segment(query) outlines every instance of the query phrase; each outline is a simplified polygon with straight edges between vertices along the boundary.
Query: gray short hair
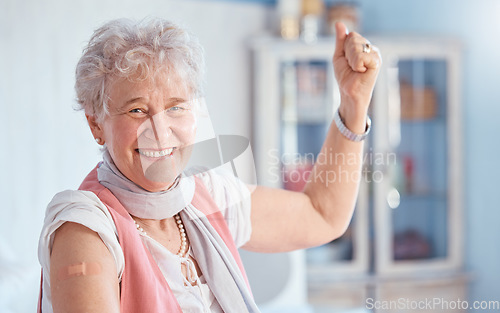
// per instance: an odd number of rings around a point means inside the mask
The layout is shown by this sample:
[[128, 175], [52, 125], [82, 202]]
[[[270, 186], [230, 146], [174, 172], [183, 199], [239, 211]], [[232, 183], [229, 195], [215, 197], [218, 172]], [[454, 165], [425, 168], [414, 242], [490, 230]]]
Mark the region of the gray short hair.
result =
[[197, 38], [187, 31], [168, 21], [157, 18], [150, 18], [137, 22], [127, 19], [112, 20], [96, 30], [85, 48], [76, 68], [76, 80], [75, 87], [79, 109], [85, 110], [86, 114], [95, 115], [100, 119], [107, 111], [108, 90], [109, 85], [114, 79], [121, 78], [144, 80], [153, 78], [155, 72], [160, 69], [166, 68], [179, 75], [195, 97], [203, 96], [204, 62], [203, 49]]

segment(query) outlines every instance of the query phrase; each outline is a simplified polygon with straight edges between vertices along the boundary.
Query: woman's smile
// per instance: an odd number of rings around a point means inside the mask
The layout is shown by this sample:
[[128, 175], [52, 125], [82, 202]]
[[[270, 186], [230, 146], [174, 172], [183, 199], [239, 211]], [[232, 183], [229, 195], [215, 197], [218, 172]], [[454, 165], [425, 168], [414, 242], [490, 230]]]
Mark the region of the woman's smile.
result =
[[172, 148], [160, 149], [162, 150], [142, 149], [136, 149], [136, 150], [140, 155], [145, 157], [157, 159], [171, 157], [176, 147], [170, 147]]

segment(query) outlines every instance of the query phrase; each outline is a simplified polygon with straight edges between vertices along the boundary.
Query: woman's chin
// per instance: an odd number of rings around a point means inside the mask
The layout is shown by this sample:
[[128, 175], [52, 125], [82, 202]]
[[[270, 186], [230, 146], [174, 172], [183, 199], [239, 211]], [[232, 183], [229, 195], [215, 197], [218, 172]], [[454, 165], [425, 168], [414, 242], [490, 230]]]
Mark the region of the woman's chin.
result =
[[155, 162], [148, 166], [144, 172], [144, 175], [147, 181], [149, 182], [147, 190], [152, 191], [162, 191], [167, 189], [174, 183], [176, 179], [181, 173], [181, 171], [177, 169], [177, 167], [172, 164], [171, 160], [163, 159]]

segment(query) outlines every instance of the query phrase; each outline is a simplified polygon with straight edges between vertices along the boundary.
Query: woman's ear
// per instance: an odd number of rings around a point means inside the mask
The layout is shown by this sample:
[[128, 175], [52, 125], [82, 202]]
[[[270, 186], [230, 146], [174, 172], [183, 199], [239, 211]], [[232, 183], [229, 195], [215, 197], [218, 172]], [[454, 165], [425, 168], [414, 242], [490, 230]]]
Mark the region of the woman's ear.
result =
[[104, 145], [105, 141], [104, 134], [103, 130], [100, 124], [97, 120], [95, 115], [91, 115], [85, 114], [88, 123], [96, 142], [100, 145]]

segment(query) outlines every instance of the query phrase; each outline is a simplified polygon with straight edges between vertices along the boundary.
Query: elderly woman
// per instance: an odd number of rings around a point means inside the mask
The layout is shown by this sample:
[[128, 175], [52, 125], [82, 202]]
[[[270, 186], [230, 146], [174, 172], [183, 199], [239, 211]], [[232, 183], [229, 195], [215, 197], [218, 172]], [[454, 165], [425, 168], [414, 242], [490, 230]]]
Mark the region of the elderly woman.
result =
[[[359, 180], [325, 181], [327, 172], [348, 173], [349, 178], [360, 174], [361, 158], [348, 164], [317, 164], [303, 192], [294, 192], [257, 186], [250, 195], [248, 187], [233, 176], [212, 170], [189, 176], [185, 171], [197, 129], [197, 109], [202, 96], [203, 64], [202, 48], [194, 37], [174, 24], [156, 19], [138, 23], [126, 20], [116, 20], [106, 24], [95, 32], [78, 63], [76, 73], [76, 89], [78, 101], [85, 113], [91, 131], [97, 143], [103, 147], [103, 160], [87, 176], [78, 190], [69, 190], [57, 194], [48, 206], [39, 246], [39, 258], [43, 269], [39, 312], [259, 312], [250, 291], [237, 248], [263, 252], [281, 252], [321, 245], [341, 236], [347, 227], [352, 216]], [[333, 62], [341, 94], [341, 105], [323, 146], [322, 153], [344, 153], [361, 156], [363, 135], [369, 128], [367, 111], [380, 63], [379, 53], [359, 34], [347, 32], [344, 24], [338, 24]]]

